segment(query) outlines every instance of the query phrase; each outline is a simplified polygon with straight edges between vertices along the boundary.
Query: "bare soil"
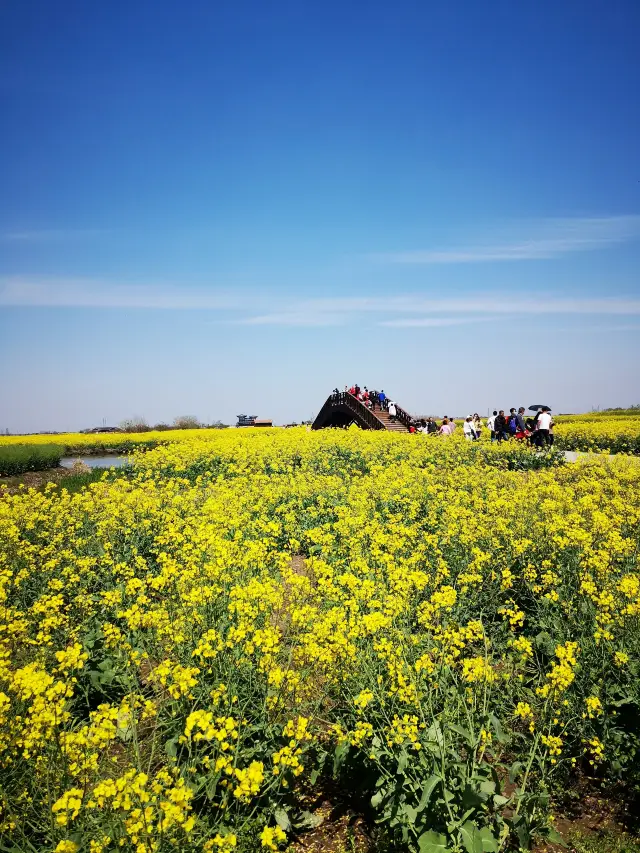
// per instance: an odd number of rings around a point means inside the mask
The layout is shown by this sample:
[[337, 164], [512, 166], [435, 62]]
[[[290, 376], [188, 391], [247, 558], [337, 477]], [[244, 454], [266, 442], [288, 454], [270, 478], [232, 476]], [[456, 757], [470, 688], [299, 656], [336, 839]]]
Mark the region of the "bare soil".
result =
[[0, 497], [4, 494], [14, 494], [23, 489], [40, 488], [49, 483], [58, 483], [68, 476], [89, 473], [91, 469], [79, 461], [69, 468], [61, 466], [39, 471], [33, 471], [11, 476], [0, 476]]

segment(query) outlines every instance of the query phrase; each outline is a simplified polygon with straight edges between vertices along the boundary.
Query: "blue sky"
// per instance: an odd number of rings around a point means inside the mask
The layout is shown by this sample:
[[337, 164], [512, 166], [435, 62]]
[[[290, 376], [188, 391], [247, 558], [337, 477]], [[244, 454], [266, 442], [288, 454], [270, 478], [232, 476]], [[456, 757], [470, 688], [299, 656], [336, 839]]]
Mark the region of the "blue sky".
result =
[[0, 193], [0, 359], [3, 367], [0, 430], [76, 429], [139, 415], [153, 423], [184, 414], [233, 422], [240, 411], [284, 422], [312, 417], [333, 387], [355, 382], [384, 388], [411, 412], [443, 414], [544, 402], [561, 412], [640, 402], [640, 114], [639, 5], [636, 0], [537, 0], [533, 2], [268, 2], [111, 2], [10, 0], [0, 6], [0, 107], [3, 123]]

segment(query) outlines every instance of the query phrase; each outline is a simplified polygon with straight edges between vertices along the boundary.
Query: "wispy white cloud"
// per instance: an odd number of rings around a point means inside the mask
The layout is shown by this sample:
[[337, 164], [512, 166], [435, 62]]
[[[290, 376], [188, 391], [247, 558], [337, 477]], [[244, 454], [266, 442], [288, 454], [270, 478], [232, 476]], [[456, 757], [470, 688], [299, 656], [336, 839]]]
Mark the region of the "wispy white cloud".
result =
[[252, 325], [304, 326], [308, 327], [319, 326], [332, 326], [343, 325], [349, 318], [346, 313], [339, 314], [326, 312], [298, 311], [294, 310], [242, 318], [238, 322], [242, 324]]
[[0, 304], [27, 307], [82, 307], [105, 308], [130, 308], [176, 310], [200, 309], [205, 310], [239, 310], [260, 307], [260, 298], [254, 294], [170, 285], [131, 285], [87, 279], [29, 279], [17, 277], [0, 278]]
[[475, 245], [440, 249], [424, 249], [376, 254], [370, 257], [382, 261], [401, 264], [449, 264], [550, 259], [570, 253], [603, 249], [638, 239], [640, 235], [640, 215], [610, 216], [608, 217], [551, 219], [518, 226], [519, 233], [507, 240], [486, 241]]
[[0, 305], [30, 307], [171, 310], [196, 310], [214, 313], [216, 321], [254, 326], [309, 327], [334, 326], [365, 322], [391, 327], [436, 327], [491, 320], [502, 316], [598, 316], [634, 318], [640, 316], [640, 298], [633, 296], [562, 297], [547, 293], [518, 295], [494, 293], [430, 298], [415, 294], [375, 297], [334, 297], [302, 300], [254, 289], [227, 289], [170, 284], [127, 284], [87, 279], [52, 279], [17, 277], [0, 277]]
[[312, 300], [302, 303], [304, 310], [322, 312], [389, 313], [421, 314], [425, 315], [444, 314], [640, 314], [640, 298], [630, 297], [557, 297], [549, 294], [514, 296], [497, 293], [475, 296], [462, 295], [458, 297], [438, 298], [425, 298], [418, 295], [387, 297], [341, 297]]
[[404, 318], [382, 321], [377, 325], [392, 327], [442, 327], [484, 322], [494, 319], [494, 317], [416, 317], [414, 318]]
[[7, 242], [23, 243], [42, 242], [51, 242], [89, 238], [106, 234], [111, 232], [105, 229], [40, 229], [38, 230], [20, 230], [4, 232], [0, 234], [0, 240]]

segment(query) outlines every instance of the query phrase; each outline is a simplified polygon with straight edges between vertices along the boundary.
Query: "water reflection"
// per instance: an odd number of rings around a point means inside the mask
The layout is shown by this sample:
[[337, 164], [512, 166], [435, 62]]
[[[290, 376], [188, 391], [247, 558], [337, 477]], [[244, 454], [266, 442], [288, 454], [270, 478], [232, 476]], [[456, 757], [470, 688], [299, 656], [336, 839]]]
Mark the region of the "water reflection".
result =
[[127, 463], [128, 457], [124, 455], [106, 455], [102, 456], [94, 455], [76, 456], [65, 457], [61, 459], [60, 466], [67, 468], [72, 468], [74, 464], [79, 462], [91, 468], [100, 468], [121, 467]]

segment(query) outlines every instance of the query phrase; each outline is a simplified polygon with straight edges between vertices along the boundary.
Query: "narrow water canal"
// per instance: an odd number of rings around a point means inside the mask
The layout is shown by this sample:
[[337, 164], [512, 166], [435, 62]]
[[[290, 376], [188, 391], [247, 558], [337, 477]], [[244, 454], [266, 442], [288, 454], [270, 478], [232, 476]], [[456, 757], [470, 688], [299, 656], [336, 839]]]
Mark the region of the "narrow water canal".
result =
[[107, 455], [103, 456], [93, 455], [81, 456], [77, 456], [62, 457], [60, 464], [62, 467], [71, 468], [75, 463], [80, 462], [91, 468], [100, 468], [121, 467], [127, 463], [128, 457], [124, 455]]

